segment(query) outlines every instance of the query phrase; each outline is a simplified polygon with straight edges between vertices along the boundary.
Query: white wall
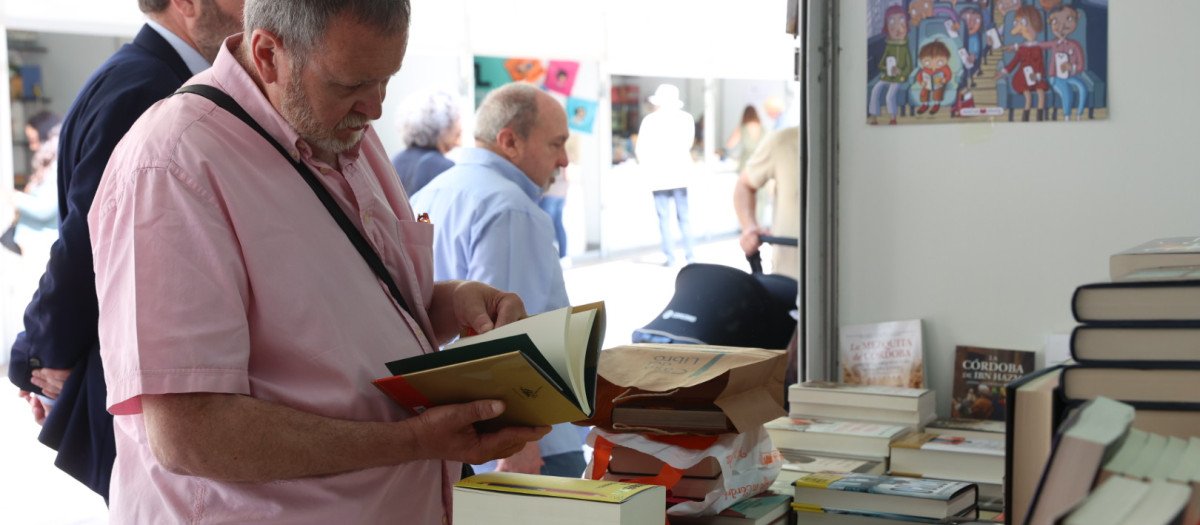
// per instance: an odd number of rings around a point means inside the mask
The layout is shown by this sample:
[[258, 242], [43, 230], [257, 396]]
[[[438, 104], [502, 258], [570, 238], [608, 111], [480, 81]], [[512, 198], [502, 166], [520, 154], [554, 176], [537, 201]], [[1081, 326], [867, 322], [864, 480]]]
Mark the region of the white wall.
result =
[[[1075, 286], [1107, 279], [1108, 255], [1154, 237], [1195, 234], [1200, 227], [1199, 176], [1200, 99], [1193, 88], [1200, 83], [1200, 71], [1192, 66], [1196, 20], [1200, 20], [1200, 3], [1187, 0], [1159, 0], [1155, 2], [1112, 2], [1109, 20], [1109, 119], [1067, 123], [865, 126], [865, 1], [840, 2], [839, 177], [838, 315], [840, 325], [918, 318], [924, 319], [927, 374], [934, 389], [949, 393], [954, 346], [963, 344], [1041, 350], [1046, 334], [1065, 333], [1075, 325], [1068, 305]], [[939, 395], [942, 414], [949, 410], [946, 395]]]

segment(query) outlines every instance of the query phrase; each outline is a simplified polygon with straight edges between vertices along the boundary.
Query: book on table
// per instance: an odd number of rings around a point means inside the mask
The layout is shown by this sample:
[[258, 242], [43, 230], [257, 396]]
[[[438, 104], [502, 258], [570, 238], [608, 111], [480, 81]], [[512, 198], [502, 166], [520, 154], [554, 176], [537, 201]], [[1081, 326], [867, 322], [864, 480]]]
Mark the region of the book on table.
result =
[[[659, 474], [666, 464], [660, 459], [635, 449], [619, 445], [613, 445], [608, 466], [608, 471], [619, 474], [646, 476], [654, 476]], [[709, 456], [702, 459], [694, 465], [683, 472], [683, 476], [692, 477], [711, 478], [719, 476], [723, 473], [717, 457]]]
[[770, 421], [764, 425], [775, 447], [818, 453], [827, 453], [860, 457], [888, 457], [890, 443], [908, 431], [905, 427], [853, 421], [802, 419], [784, 417]]
[[794, 506], [807, 506], [819, 509], [841, 509], [853, 511], [885, 513], [922, 518], [944, 519], [957, 516], [976, 507], [977, 489], [973, 483], [897, 476], [875, 476], [860, 474], [826, 474], [818, 473], [805, 476], [795, 481]]
[[822, 381], [809, 381], [790, 385], [788, 389], [789, 413], [790, 417], [866, 421], [905, 426], [917, 431], [936, 418], [936, 393], [931, 389], [848, 384]]
[[605, 315], [603, 302], [564, 308], [528, 317], [481, 334], [460, 339], [441, 351], [386, 363], [392, 377], [377, 380], [373, 383], [391, 398], [416, 414], [436, 405], [461, 403], [484, 399], [500, 399], [506, 402], [506, 411], [487, 425], [504, 426], [509, 425], [542, 426], [585, 419], [592, 414], [596, 388], [596, 368], [605, 327]]
[[1167, 525], [1182, 524], [1191, 490], [1186, 486], [1159, 480], [1147, 482], [1118, 476], [1107, 480], [1096, 488], [1082, 503], [1059, 521], [1066, 525], [1121, 525], [1135, 523], [1139, 525]]
[[1001, 421], [1005, 421], [1007, 414], [1006, 406], [1002, 399], [1005, 385], [1034, 370], [1036, 352], [1031, 351], [960, 345], [956, 347], [951, 399], [951, 416], [956, 418]]
[[910, 433], [891, 443], [890, 472], [894, 474], [995, 484], [1002, 484], [1004, 476], [1004, 443], [1000, 441], [977, 439], [927, 433]]
[[1107, 366], [1089, 366], [1077, 365], [1065, 367], [1062, 372], [1061, 387], [1064, 398], [1068, 402], [1086, 400], [1102, 396], [1133, 404], [1139, 408], [1170, 408], [1177, 406], [1184, 408], [1194, 408], [1200, 400], [1200, 369], [1174, 368], [1143, 368], [1123, 367], [1114, 363]]
[[908, 516], [884, 512], [876, 512], [829, 508], [824, 508], [793, 503], [792, 508], [796, 517], [796, 522], [802, 525], [911, 525], [915, 524], [996, 525], [996, 522], [974, 521], [981, 516], [981, 512], [975, 508], [967, 509], [958, 515], [943, 519], [927, 518]]
[[870, 458], [842, 457], [831, 455], [825, 455], [787, 449], [778, 449], [785, 460], [775, 482], [772, 486], [772, 490], [786, 490], [788, 494], [792, 492], [792, 482], [810, 473], [836, 473], [840, 474], [859, 473], [873, 475], [881, 475], [886, 474], [888, 463], [888, 457]]
[[1081, 285], [1076, 288], [1072, 298], [1072, 312], [1076, 320], [1082, 323], [1118, 323], [1153, 322], [1186, 324], [1200, 322], [1200, 279], [1183, 280], [1149, 280], [1102, 282]]
[[1185, 236], [1183, 237], [1166, 237], [1154, 239], [1111, 255], [1109, 260], [1110, 276], [1114, 281], [1136, 271], [1196, 265], [1200, 265], [1200, 237]]
[[1090, 491], [1102, 467], [1120, 449], [1134, 419], [1134, 410], [1132, 406], [1104, 397], [1097, 397], [1076, 408], [1061, 425], [1057, 432], [1049, 461], [1041, 477], [1029, 511], [1027, 523], [1031, 525], [1052, 525], [1058, 517], [1084, 500]]
[[1165, 445], [1165, 438], [1159, 435], [1146, 432], [1136, 428], [1131, 428], [1121, 446], [1111, 458], [1103, 464], [1096, 480], [1096, 485], [1102, 483], [1109, 477], [1116, 475], [1124, 475], [1127, 470], [1133, 466], [1147, 446], [1159, 448], [1152, 454], [1157, 455]]
[[936, 420], [926, 425], [924, 432], [933, 434], [957, 436], [973, 439], [982, 439], [1002, 442], [1006, 441], [1006, 421], [945, 418]]
[[925, 388], [923, 357], [922, 324], [920, 319], [912, 320], [845, 326], [839, 327], [839, 359], [843, 383], [851, 384]]
[[1191, 495], [1184, 514], [1184, 523], [1193, 524], [1200, 522], [1200, 437], [1192, 436], [1188, 440], [1188, 446], [1175, 468], [1167, 478], [1168, 481], [1191, 487]]
[[786, 525], [791, 508], [792, 496], [788, 493], [779, 493], [766, 491], [752, 497], [739, 501], [716, 515], [706, 516], [670, 516], [670, 525]]
[[1070, 338], [1070, 352], [1073, 359], [1080, 364], [1119, 364], [1146, 367], [1158, 364], [1164, 365], [1200, 367], [1200, 323], [1141, 323], [1129, 325], [1110, 325], [1082, 324], [1075, 327]]
[[1005, 513], [1012, 523], [1023, 524], [1036, 489], [1038, 482], [1049, 458], [1054, 435], [1062, 405], [1061, 396], [1056, 394], [1062, 366], [1054, 366], [1035, 371], [1009, 384], [1006, 388], [1006, 397], [1009, 416], [1006, 423], [1004, 497]]
[[453, 493], [454, 523], [462, 525], [558, 525], [565, 523], [584, 525], [638, 525], [663, 522], [666, 503], [666, 492], [663, 486], [502, 472], [489, 472], [465, 478], [454, 484]]
[[[719, 473], [713, 477], [695, 477], [683, 476], [672, 486], [668, 490], [669, 495], [675, 498], [683, 498], [689, 500], [704, 500], [711, 492], [724, 490], [725, 478]], [[638, 483], [640, 479], [644, 479], [648, 476], [637, 474], [623, 474], [610, 471], [601, 475], [601, 480], [631, 483]]]

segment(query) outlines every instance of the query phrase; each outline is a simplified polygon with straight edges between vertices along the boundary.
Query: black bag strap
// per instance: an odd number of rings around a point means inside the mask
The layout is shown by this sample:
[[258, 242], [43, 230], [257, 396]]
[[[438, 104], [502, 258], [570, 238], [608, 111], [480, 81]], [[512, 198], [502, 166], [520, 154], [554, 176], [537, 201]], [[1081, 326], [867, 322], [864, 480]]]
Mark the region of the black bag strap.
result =
[[385, 284], [402, 309], [412, 317], [412, 313], [398, 287], [379, 256], [326, 189], [306, 165], [291, 156], [283, 146], [271, 136], [231, 97], [220, 89], [204, 84], [192, 84], [181, 87], [175, 94], [188, 93], [199, 95], [208, 99], [240, 119], [264, 138], [292, 165], [305, 181], [341, 228], [368, 265]]

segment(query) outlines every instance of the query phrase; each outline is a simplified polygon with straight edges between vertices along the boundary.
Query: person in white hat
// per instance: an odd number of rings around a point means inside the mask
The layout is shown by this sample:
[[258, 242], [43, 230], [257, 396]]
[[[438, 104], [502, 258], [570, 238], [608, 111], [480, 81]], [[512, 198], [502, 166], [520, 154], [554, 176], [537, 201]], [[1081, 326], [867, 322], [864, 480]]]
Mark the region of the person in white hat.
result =
[[695, 122], [692, 116], [682, 109], [684, 102], [680, 100], [678, 87], [671, 84], [661, 84], [647, 100], [656, 108], [642, 120], [635, 146], [635, 153], [642, 173], [652, 189], [659, 225], [663, 252], [666, 257], [666, 265], [670, 266], [675, 263], [673, 238], [668, 216], [671, 199], [675, 201], [676, 214], [685, 252], [686, 262], [694, 263], [694, 240], [691, 232], [688, 207], [686, 178], [692, 169], [691, 149], [695, 134]]

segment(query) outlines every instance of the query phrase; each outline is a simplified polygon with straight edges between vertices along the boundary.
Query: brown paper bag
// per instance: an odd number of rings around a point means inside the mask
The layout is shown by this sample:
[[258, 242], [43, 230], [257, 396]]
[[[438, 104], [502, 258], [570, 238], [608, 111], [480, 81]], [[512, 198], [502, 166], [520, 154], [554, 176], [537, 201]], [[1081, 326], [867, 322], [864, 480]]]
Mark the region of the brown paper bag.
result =
[[612, 432], [632, 432], [658, 434], [716, 434], [746, 431], [784, 415], [784, 378], [786, 371], [786, 353], [780, 350], [677, 344], [635, 344], [608, 349], [601, 352], [598, 364], [596, 408], [591, 419], [574, 422], [584, 426], [593, 425]]

